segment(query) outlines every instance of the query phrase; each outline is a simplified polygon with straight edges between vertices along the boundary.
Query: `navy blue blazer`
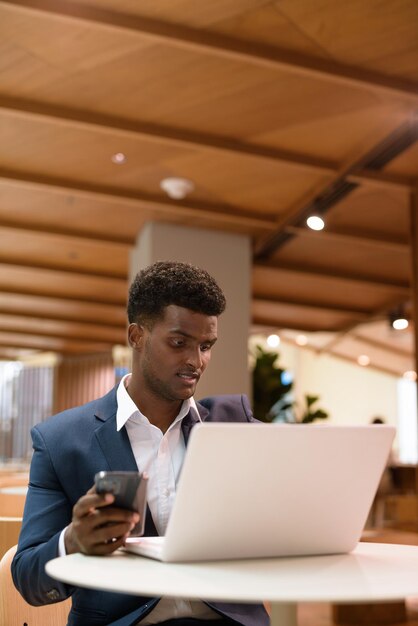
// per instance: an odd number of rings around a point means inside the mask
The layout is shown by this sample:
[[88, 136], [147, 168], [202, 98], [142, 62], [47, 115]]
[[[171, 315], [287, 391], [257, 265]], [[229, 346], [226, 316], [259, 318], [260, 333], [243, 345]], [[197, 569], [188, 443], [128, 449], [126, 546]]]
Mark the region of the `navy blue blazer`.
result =
[[[45, 574], [45, 563], [58, 556], [58, 542], [61, 531], [71, 522], [73, 505], [93, 484], [95, 474], [102, 470], [136, 471], [137, 467], [126, 430], [116, 431], [116, 387], [105, 396], [86, 405], [65, 411], [34, 427], [31, 432], [34, 450], [30, 473], [30, 480], [17, 552], [12, 564], [12, 572], [14, 583], [27, 602], [33, 605], [42, 605], [60, 601], [72, 595], [72, 608], [69, 615], [68, 626], [128, 626], [134, 624], [152, 610], [160, 599], [84, 589], [58, 582]], [[246, 396], [232, 395], [208, 398], [196, 404], [202, 420], [221, 422], [255, 422]], [[246, 626], [265, 626], [270, 622], [263, 605], [206, 602], [214, 610]], [[182, 429], [186, 444], [191, 430], [198, 419], [190, 413], [182, 420]], [[151, 514], [147, 511], [145, 535], [157, 535]]]

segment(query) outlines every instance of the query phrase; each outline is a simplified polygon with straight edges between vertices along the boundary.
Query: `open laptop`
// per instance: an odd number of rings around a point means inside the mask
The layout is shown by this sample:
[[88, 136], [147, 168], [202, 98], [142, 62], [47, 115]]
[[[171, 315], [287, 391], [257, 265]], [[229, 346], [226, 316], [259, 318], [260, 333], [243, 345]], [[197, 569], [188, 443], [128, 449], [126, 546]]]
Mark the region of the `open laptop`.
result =
[[195, 426], [190, 438], [173, 508], [165, 537], [129, 537], [125, 550], [167, 562], [178, 562], [325, 554], [350, 552], [357, 545], [390, 451], [395, 432], [393, 427], [384, 425], [354, 426], [215, 423], [203, 423]]

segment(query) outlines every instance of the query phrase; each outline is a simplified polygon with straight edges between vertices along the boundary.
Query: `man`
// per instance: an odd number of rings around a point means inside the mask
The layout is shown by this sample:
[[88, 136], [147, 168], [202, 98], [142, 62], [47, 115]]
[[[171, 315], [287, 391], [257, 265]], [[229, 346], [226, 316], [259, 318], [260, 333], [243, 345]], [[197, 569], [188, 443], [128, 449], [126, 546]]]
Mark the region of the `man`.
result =
[[75, 626], [152, 624], [179, 625], [203, 625], [210, 621], [213, 626], [240, 624], [247, 626], [265, 626], [269, 620], [262, 605], [244, 605], [162, 598], [152, 598], [81, 589], [60, 583], [47, 576], [44, 570], [46, 562], [57, 556], [77, 552], [99, 555], [109, 554], [121, 546], [139, 518], [138, 514], [112, 506], [114, 496], [97, 494], [92, 486], [95, 473], [104, 470], [136, 470], [148, 472], [148, 510], [145, 522], [145, 535], [164, 534], [175, 495], [177, 481], [184, 458], [190, 429], [199, 421], [254, 421], [246, 399], [239, 396], [226, 396], [195, 403], [193, 396], [199, 379], [209, 362], [212, 348], [217, 340], [217, 321], [225, 306], [224, 295], [214, 279], [205, 271], [187, 264], [174, 262], [158, 262], [138, 273], [130, 289], [128, 307], [128, 339], [133, 352], [132, 374], [125, 377], [117, 387], [102, 398], [55, 416], [32, 430], [34, 452], [31, 468], [29, 489], [18, 549], [12, 567], [14, 582], [27, 601], [36, 605], [60, 601], [72, 594], [72, 605], [68, 625]]

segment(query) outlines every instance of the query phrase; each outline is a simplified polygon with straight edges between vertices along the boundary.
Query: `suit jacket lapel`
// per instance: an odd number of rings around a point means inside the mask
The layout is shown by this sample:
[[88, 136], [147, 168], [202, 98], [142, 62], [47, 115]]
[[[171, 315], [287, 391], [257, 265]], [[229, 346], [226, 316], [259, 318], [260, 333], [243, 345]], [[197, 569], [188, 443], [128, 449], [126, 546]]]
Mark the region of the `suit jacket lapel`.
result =
[[[117, 408], [116, 397], [116, 393], [105, 396], [102, 409], [96, 412], [95, 416], [98, 424], [95, 434], [101, 449], [107, 461], [110, 471], [138, 471], [138, 469], [125, 426], [118, 432], [116, 429], [116, 412]], [[158, 535], [157, 531], [155, 527], [149, 507], [147, 507], [145, 526], [145, 535]]]
[[[185, 443], [186, 447], [187, 446], [190, 434], [193, 427], [200, 421], [196, 415], [194, 411], [189, 411], [182, 421], [181, 427]], [[198, 403], [196, 403], [197, 408], [202, 421], [205, 421], [209, 414], [209, 411], [203, 406]]]
[[115, 471], [137, 471], [137, 466], [129, 440], [126, 429], [122, 428], [119, 432], [116, 429], [116, 423], [117, 401], [116, 395], [117, 387], [114, 387], [111, 391], [102, 398], [100, 404], [96, 406], [95, 417], [97, 425], [95, 432], [99, 445], [108, 463], [110, 470]]

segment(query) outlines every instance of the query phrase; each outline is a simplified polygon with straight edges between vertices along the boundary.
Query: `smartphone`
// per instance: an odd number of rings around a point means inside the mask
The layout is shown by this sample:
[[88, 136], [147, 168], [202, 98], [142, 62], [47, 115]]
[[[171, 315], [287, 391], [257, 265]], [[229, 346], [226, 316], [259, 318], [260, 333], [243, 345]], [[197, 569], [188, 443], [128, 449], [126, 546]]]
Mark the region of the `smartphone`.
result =
[[130, 536], [141, 536], [144, 532], [147, 500], [146, 499], [147, 484], [148, 476], [144, 473], [123, 471], [119, 472], [113, 471], [101, 471], [95, 475], [94, 481], [95, 481], [96, 492], [100, 494], [107, 493], [112, 493], [115, 497], [113, 506], [138, 512], [140, 515], [140, 520], [131, 531]]

